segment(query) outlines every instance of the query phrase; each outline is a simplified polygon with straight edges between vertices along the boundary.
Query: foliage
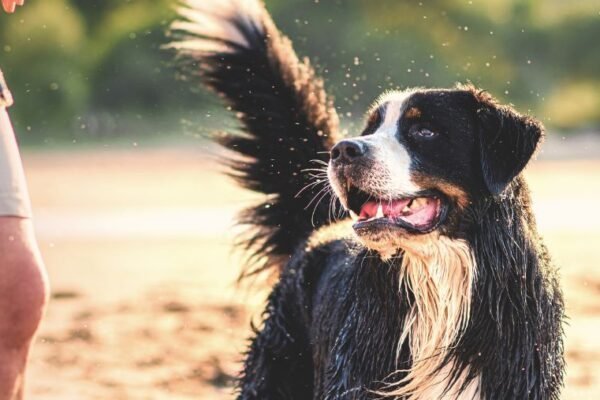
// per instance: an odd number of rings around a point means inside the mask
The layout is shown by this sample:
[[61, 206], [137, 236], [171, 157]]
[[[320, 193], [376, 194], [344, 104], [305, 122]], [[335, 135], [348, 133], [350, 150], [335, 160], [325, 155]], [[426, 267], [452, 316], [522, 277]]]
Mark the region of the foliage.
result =
[[[282, 30], [292, 37], [300, 54], [311, 56], [325, 78], [347, 123], [359, 119], [366, 106], [383, 90], [396, 87], [419, 86], [448, 86], [468, 80], [542, 119], [550, 128], [577, 129], [600, 125], [600, 13], [598, 0], [577, 0], [566, 2], [555, 0], [424, 0], [420, 2], [404, 0], [269, 0], [268, 6]], [[145, 129], [158, 119], [173, 121], [168, 131], [181, 132], [178, 119], [205, 114], [215, 105], [214, 98], [191, 93], [188, 82], [177, 81], [170, 54], [159, 49], [167, 40], [164, 33], [173, 15], [173, 0], [43, 0], [30, 2], [13, 16], [0, 15], [0, 61], [18, 103], [12, 112], [19, 130], [29, 131], [28, 141], [38, 141], [57, 135], [65, 139], [84, 138], [101, 134], [126, 134], [137, 127], [131, 120], [146, 120]]]

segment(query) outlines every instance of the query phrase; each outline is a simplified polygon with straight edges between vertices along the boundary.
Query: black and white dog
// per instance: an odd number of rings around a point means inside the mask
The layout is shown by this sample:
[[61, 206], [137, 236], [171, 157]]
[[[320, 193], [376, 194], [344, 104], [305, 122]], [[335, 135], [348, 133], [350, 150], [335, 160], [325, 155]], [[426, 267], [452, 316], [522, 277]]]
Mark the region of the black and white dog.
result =
[[[244, 212], [241, 222], [252, 226], [252, 234], [246, 244], [262, 268], [278, 267], [281, 275], [268, 300], [263, 324], [251, 342], [239, 383], [240, 399], [558, 399], [563, 380], [562, 301], [556, 271], [536, 229], [529, 193], [521, 174], [543, 135], [541, 123], [498, 103], [486, 93], [467, 85], [449, 89], [417, 89], [383, 94], [368, 113], [368, 121], [360, 137], [336, 140], [339, 119], [308, 61], [298, 59], [289, 40], [280, 33], [258, 0], [186, 0], [174, 27], [174, 47], [191, 72], [219, 94], [237, 115], [243, 132], [218, 137], [223, 145], [242, 156], [232, 160], [236, 178], [245, 187], [267, 195], [265, 203]], [[330, 204], [339, 199], [348, 217], [332, 222]]]

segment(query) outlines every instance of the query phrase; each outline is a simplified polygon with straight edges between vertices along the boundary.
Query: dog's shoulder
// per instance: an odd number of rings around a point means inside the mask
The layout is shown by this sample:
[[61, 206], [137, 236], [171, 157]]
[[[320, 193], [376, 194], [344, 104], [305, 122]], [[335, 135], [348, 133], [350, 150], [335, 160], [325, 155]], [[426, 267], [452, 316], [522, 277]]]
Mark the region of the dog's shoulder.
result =
[[338, 250], [349, 250], [355, 247], [356, 243], [357, 243], [352, 232], [352, 222], [349, 218], [338, 222], [327, 225], [315, 231], [311, 234], [306, 242], [304, 249], [305, 252], [320, 251], [336, 251], [338, 245], [344, 245], [344, 247]]
[[343, 220], [314, 231], [311, 235], [294, 253], [284, 267], [280, 279], [280, 284], [284, 285], [298, 295], [310, 298], [322, 280], [323, 276], [327, 275], [333, 270], [337, 270], [339, 266], [350, 265], [360, 250], [364, 249], [353, 237], [350, 220]]
[[282, 277], [283, 279], [286, 275], [301, 276], [311, 275], [315, 279], [331, 264], [337, 264], [341, 260], [351, 258], [358, 250], [360, 245], [355, 239], [352, 232], [350, 220], [343, 220], [323, 227], [314, 231], [301, 246], [299, 246], [285, 266]]

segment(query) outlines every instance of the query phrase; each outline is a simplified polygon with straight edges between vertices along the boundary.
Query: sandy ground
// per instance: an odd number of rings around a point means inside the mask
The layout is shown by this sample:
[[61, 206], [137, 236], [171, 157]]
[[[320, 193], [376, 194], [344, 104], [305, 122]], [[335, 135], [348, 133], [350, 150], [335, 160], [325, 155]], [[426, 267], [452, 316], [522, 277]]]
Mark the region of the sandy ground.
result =
[[[240, 353], [245, 348], [251, 318], [257, 320], [266, 290], [235, 287], [241, 256], [232, 251], [233, 230], [230, 222], [236, 210], [255, 201], [255, 197], [237, 189], [217, 172], [214, 164], [197, 145], [185, 148], [150, 149], [136, 148], [48, 152], [30, 151], [23, 154], [37, 218], [37, 230], [53, 288], [53, 297], [30, 360], [28, 393], [31, 399], [232, 399], [232, 378], [239, 369]], [[597, 205], [600, 194], [600, 161], [538, 161], [528, 171], [540, 226], [562, 271], [569, 321], [566, 346], [568, 367], [564, 399], [600, 399], [600, 279], [599, 261], [600, 221]]]

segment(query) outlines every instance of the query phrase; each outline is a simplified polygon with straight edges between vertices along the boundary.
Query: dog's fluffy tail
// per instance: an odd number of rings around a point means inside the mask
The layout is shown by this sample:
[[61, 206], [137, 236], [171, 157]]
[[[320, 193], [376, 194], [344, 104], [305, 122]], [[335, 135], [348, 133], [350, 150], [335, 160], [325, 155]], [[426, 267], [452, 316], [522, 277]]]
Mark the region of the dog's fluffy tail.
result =
[[242, 186], [270, 196], [267, 201], [242, 213], [240, 223], [250, 225], [250, 234], [243, 243], [257, 262], [246, 274], [282, 264], [313, 229], [329, 222], [332, 197], [323, 172], [330, 148], [338, 127], [338, 116], [323, 88], [322, 80], [317, 77], [307, 59], [300, 61], [294, 51], [290, 41], [279, 32], [260, 0], [185, 0], [179, 10], [180, 19], [173, 24], [171, 31], [175, 38], [172, 45], [185, 65], [187, 72], [200, 77], [203, 83], [218, 93], [236, 114], [242, 127], [242, 133], [216, 136], [217, 141], [238, 155], [232, 162], [234, 175]]

